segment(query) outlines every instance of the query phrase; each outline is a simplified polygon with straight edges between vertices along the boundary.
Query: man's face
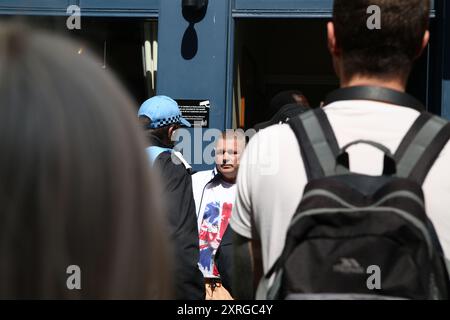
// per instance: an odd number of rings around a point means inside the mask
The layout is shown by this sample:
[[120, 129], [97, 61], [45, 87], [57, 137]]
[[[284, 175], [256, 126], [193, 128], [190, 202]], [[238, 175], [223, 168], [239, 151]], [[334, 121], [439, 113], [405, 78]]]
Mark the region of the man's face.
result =
[[238, 171], [240, 158], [245, 146], [245, 141], [243, 138], [241, 139], [231, 134], [230, 137], [222, 137], [218, 140], [215, 151], [215, 157], [216, 165], [218, 170], [227, 180], [234, 181], [236, 178]]

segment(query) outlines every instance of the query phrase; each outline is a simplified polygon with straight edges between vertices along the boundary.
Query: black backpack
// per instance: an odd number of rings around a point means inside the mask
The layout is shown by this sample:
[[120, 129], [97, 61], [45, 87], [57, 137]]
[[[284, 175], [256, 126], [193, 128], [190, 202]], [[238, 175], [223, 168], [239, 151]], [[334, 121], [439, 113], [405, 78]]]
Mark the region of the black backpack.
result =
[[[305, 188], [303, 197], [289, 227], [283, 253], [265, 277], [266, 282], [275, 274], [274, 280], [266, 295], [268, 299], [448, 299], [449, 278], [443, 252], [432, 224], [426, 215], [422, 185], [429, 171], [450, 137], [450, 124], [445, 120], [427, 113], [422, 113], [407, 134], [394, 156], [386, 147], [371, 141], [355, 141], [340, 150], [331, 126], [323, 110], [317, 109], [292, 119], [289, 123], [298, 138], [309, 182]], [[356, 174], [349, 171], [349, 159], [346, 148], [359, 143], [365, 143], [381, 150], [385, 155], [383, 175], [378, 177]], [[334, 99], [360, 99], [379, 100], [400, 105], [407, 103], [414, 104], [409, 96], [381, 88], [361, 87], [336, 91]]]

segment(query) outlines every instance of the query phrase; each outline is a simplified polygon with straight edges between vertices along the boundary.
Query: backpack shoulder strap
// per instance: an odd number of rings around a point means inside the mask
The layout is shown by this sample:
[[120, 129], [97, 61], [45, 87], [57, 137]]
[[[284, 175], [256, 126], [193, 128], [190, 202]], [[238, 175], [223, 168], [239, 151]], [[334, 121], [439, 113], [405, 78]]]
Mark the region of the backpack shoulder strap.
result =
[[428, 113], [422, 113], [412, 126], [401, 143], [394, 157], [397, 163], [397, 176], [404, 178], [409, 178], [417, 182], [422, 185], [431, 168], [435, 162], [442, 150], [448, 142], [450, 138], [450, 123], [446, 120], [437, 116], [432, 115]]
[[302, 156], [308, 180], [317, 179], [323, 177], [334, 175], [336, 166], [336, 158], [339, 152], [339, 147], [334, 133], [325, 112], [320, 108], [302, 114], [299, 116], [290, 119], [289, 124], [294, 132], [299, 143]]

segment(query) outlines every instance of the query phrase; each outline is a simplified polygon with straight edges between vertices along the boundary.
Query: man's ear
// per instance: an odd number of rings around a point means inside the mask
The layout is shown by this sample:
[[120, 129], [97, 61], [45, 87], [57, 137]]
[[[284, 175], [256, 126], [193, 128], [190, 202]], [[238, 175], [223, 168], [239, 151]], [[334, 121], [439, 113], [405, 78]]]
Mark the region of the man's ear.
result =
[[336, 38], [334, 23], [332, 22], [328, 22], [327, 27], [328, 44], [328, 48], [332, 58], [333, 65], [336, 75], [341, 79], [341, 83], [344, 79], [344, 75], [342, 73], [342, 67], [341, 63], [342, 53]]
[[335, 32], [334, 23], [332, 22], [328, 22], [327, 27], [328, 47], [328, 48], [330, 52], [333, 57], [339, 57], [340, 55], [340, 50], [338, 47], [336, 39]]
[[173, 137], [174, 131], [178, 128], [174, 125], [170, 125], [168, 129], [168, 136], [169, 142], [168, 140], [169, 145], [172, 141], [173, 143]]
[[421, 47], [417, 57], [416, 58], [416, 59], [420, 57], [422, 54], [424, 50], [425, 50], [429, 43], [430, 38], [430, 34], [429, 30], [426, 30], [423, 37]]

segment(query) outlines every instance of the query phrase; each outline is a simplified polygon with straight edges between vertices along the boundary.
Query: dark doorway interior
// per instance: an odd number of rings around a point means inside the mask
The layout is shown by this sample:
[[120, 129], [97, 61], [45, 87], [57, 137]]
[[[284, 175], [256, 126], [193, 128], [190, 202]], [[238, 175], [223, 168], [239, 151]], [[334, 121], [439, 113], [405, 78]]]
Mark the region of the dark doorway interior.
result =
[[[78, 53], [82, 54], [90, 52], [97, 56], [99, 61], [99, 68], [107, 69], [116, 74], [116, 75], [133, 97], [138, 105], [147, 99], [153, 93], [150, 92], [144, 71], [143, 63], [144, 26], [146, 20], [142, 19], [116, 18], [82, 17], [80, 30], [69, 30], [66, 26], [67, 17], [33, 17], [12, 17], [8, 19], [19, 19], [24, 21], [29, 24], [34, 28], [49, 30], [70, 38], [77, 40], [79, 44]], [[156, 23], [150, 25], [156, 27]]]
[[[339, 87], [339, 81], [335, 74], [327, 47], [326, 23], [330, 20], [324, 19], [240, 19], [236, 21], [235, 44], [235, 71], [236, 77], [234, 89], [237, 124], [238, 127], [250, 128], [259, 122], [268, 120], [266, 110], [272, 97], [280, 91], [297, 89], [304, 93], [313, 107], [319, 106], [327, 93]], [[430, 76], [429, 59], [431, 51], [427, 51], [415, 65], [407, 90], [422, 101], [426, 105], [428, 101], [428, 85]]]

